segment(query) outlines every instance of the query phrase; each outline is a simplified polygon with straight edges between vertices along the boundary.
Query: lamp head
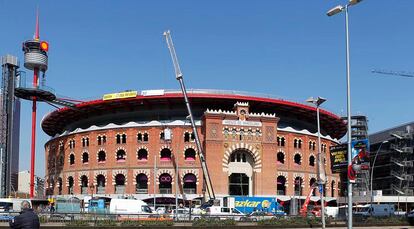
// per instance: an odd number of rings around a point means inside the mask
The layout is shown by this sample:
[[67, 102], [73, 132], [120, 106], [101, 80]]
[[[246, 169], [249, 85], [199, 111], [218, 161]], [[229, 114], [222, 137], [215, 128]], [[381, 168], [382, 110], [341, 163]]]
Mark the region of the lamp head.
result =
[[350, 6], [355, 5], [361, 2], [363, 0], [349, 0], [348, 6], [349, 5]]
[[339, 13], [343, 11], [344, 7], [341, 5], [339, 5], [331, 9], [327, 12], [327, 16], [332, 16]]
[[328, 100], [322, 97], [318, 97], [316, 100], [317, 106], [318, 106], [325, 102], [326, 101]]
[[314, 98], [312, 97], [310, 97], [304, 101], [308, 102], [306, 103], [310, 103], [314, 104], [315, 102]]

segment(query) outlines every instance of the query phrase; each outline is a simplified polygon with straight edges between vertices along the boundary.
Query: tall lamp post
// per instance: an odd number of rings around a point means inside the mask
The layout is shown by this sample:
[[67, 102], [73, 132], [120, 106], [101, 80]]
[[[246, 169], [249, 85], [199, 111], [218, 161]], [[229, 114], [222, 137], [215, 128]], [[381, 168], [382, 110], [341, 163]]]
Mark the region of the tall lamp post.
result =
[[[381, 148], [384, 143], [388, 143], [388, 141], [383, 141], [379, 146], [379, 147], [376, 152], [371, 168], [370, 183], [370, 190], [371, 198], [370, 203], [372, 208], [373, 201], [374, 197], [373, 199], [373, 180], [374, 168], [377, 157], [379, 152]], [[372, 210], [371, 213], [372, 215]]]
[[320, 192], [321, 208], [322, 228], [325, 228], [325, 214], [323, 186], [325, 184], [326, 180], [324, 165], [324, 164], [321, 152], [321, 148], [320, 127], [320, 121], [319, 110], [319, 106], [326, 101], [326, 99], [321, 97], [320, 97], [315, 98], [311, 97], [306, 100], [306, 102], [314, 104], [316, 106], [317, 116], [318, 139], [318, 173], [317, 171], [318, 177], [319, 188]]
[[[349, 37], [348, 14], [348, 9], [349, 7], [357, 4], [363, 0], [350, 0], [345, 6], [339, 5], [333, 8], [327, 12], [327, 16], [332, 16], [344, 11], [345, 11], [345, 18], [346, 40], [346, 68], [347, 90], [347, 121], [348, 131], [347, 135], [348, 145], [348, 169], [352, 165], [351, 144], [352, 139], [351, 130], [351, 109], [350, 86], [350, 78], [349, 43]], [[348, 177], [348, 229], [352, 229], [352, 184]]]

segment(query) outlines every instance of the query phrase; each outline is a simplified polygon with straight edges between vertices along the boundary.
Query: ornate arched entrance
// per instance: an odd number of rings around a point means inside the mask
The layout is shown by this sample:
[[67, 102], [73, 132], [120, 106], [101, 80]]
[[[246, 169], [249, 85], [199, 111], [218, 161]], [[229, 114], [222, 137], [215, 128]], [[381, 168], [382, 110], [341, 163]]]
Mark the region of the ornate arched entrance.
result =
[[232, 152], [229, 157], [228, 166], [228, 173], [229, 195], [248, 196], [253, 195], [253, 176], [254, 172], [255, 160], [251, 153], [247, 150], [243, 149], [237, 149]]

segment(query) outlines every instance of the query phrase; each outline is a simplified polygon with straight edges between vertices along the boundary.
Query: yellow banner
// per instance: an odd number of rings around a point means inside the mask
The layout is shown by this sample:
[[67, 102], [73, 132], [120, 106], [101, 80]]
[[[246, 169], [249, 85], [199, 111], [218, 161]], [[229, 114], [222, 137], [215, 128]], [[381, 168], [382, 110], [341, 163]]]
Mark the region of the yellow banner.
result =
[[124, 92], [116, 93], [106, 94], [103, 96], [103, 100], [112, 100], [117, 99], [132, 98], [137, 96], [138, 92], [136, 91], [126, 91], [128, 92]]

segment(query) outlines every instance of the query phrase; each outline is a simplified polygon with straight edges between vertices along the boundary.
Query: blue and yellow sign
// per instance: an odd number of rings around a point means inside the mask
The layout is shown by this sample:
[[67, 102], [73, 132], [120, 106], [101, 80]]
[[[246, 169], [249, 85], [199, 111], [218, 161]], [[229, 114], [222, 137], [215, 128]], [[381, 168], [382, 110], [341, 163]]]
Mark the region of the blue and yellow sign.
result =
[[263, 211], [271, 213], [275, 213], [279, 211], [281, 207], [277, 201], [276, 198], [268, 197], [245, 197], [237, 196], [239, 197], [234, 197], [235, 199], [235, 208], [242, 212], [247, 214], [252, 212], [255, 211]]

